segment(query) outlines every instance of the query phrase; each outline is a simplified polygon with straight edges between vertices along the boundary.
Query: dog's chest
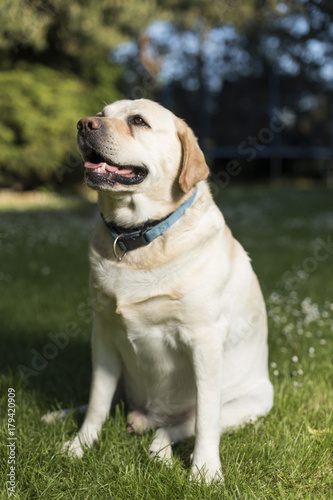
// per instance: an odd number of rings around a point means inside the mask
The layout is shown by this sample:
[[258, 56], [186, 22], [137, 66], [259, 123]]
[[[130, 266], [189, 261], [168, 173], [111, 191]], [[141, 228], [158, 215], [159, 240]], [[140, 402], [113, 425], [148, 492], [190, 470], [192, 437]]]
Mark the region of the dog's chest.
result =
[[186, 320], [184, 316], [183, 299], [177, 280], [172, 269], [136, 270], [134, 271], [100, 259], [98, 266], [94, 261], [93, 270], [93, 286], [98, 293], [102, 292], [112, 298], [109, 309], [104, 316], [107, 322], [107, 334], [111, 343], [120, 352], [126, 371], [132, 382], [137, 379], [149, 381], [153, 380], [166, 383], [166, 377], [172, 381], [175, 374], [185, 376], [183, 372], [190, 373], [188, 354], [182, 335]]
[[100, 257], [93, 262], [93, 270], [92, 287], [113, 299], [112, 311], [122, 322], [126, 328], [127, 334], [130, 341], [135, 341], [145, 336], [144, 332], [150, 336], [156, 337], [158, 331], [159, 335], [163, 335], [163, 340], [168, 344], [172, 344], [179, 324], [184, 322], [183, 294], [181, 284], [178, 279], [176, 267], [168, 267], [139, 270], [134, 270]]

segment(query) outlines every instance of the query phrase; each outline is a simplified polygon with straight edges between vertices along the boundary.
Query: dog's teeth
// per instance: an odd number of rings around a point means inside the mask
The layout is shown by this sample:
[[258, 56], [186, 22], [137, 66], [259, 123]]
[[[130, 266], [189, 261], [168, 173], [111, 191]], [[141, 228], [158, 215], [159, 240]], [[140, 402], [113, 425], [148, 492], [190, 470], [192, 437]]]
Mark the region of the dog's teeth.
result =
[[106, 163], [104, 163], [106, 162], [102, 163], [100, 167], [98, 167], [96, 171], [99, 173], [100, 173], [106, 172]]

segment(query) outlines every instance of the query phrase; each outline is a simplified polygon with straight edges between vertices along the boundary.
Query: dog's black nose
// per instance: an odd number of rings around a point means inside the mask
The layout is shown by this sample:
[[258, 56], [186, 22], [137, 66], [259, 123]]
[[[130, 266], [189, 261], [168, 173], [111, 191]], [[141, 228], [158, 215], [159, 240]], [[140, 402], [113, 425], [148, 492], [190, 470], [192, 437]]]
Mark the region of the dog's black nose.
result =
[[102, 122], [100, 118], [96, 117], [85, 117], [87, 118], [82, 118], [77, 124], [77, 128], [79, 132], [86, 133], [87, 133], [93, 130], [97, 130], [101, 128], [102, 124]]

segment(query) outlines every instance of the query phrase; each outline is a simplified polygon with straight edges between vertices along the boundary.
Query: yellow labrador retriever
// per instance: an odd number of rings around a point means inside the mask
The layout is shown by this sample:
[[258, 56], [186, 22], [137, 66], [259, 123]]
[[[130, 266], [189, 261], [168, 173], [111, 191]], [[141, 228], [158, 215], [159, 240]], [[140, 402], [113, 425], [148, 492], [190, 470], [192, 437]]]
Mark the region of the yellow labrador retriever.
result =
[[91, 246], [90, 255], [91, 269], [90, 288], [95, 311], [92, 342], [93, 372], [89, 404], [83, 425], [74, 440], [66, 443], [64, 448], [80, 458], [84, 447], [94, 443], [108, 414], [120, 377], [124, 382], [131, 411], [128, 416], [129, 427], [139, 433], [148, 428], [156, 429], [150, 449], [151, 456], [171, 461], [171, 444], [195, 434], [195, 446], [192, 458], [192, 478], [204, 477], [206, 481], [222, 480], [219, 446], [220, 433], [267, 414], [272, 406], [273, 394], [267, 367], [267, 331], [265, 306], [258, 282], [244, 249], [233, 237], [211, 195], [206, 181], [209, 171], [193, 132], [183, 121], [157, 103], [143, 99], [115, 101], [95, 116], [81, 119], [78, 123], [78, 143], [84, 160], [86, 183], [98, 192], [98, 201], [101, 214]]

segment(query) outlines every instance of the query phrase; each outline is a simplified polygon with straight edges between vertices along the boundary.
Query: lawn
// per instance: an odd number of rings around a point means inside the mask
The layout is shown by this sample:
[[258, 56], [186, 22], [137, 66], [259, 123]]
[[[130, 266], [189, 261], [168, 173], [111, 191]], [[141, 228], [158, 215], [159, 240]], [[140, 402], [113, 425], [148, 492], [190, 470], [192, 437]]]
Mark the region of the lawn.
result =
[[[116, 407], [111, 418], [105, 423], [99, 444], [87, 452], [82, 460], [72, 460], [60, 454], [61, 444], [79, 429], [82, 418], [73, 413], [64, 421], [50, 426], [42, 425], [40, 418], [47, 411], [61, 407], [73, 408], [88, 401], [90, 377], [90, 340], [91, 316], [88, 299], [88, 267], [87, 250], [97, 211], [95, 204], [82, 197], [65, 197], [45, 196], [26, 201], [0, 198], [0, 259], [1, 369], [1, 498], [7, 498], [6, 481], [15, 470], [15, 491], [10, 498], [29, 499], [191, 499], [333, 499], [332, 429], [333, 425], [333, 377], [332, 370], [333, 348], [333, 192], [323, 189], [294, 190], [254, 187], [242, 188], [214, 189], [217, 201], [232, 231], [249, 253], [263, 289], [269, 316], [270, 374], [275, 390], [275, 404], [267, 418], [221, 438], [220, 453], [225, 479], [224, 485], [195, 484], [188, 481], [189, 457], [194, 445], [193, 437], [175, 446], [173, 467], [168, 468], [150, 460], [148, 454], [149, 433], [140, 438], [126, 433], [123, 404]], [[8, 430], [8, 408], [11, 414], [15, 399], [15, 416]]]

